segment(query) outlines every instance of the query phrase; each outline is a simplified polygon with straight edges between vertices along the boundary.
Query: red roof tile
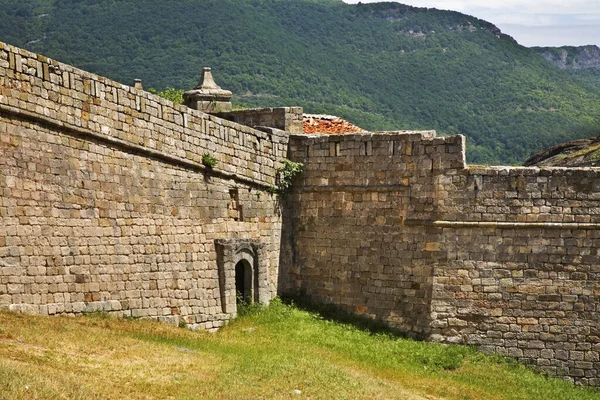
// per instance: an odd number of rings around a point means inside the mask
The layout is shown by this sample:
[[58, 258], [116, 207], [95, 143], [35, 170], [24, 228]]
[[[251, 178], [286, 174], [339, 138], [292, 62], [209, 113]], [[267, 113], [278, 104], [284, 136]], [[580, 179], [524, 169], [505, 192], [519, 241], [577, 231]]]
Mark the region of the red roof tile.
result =
[[338, 117], [328, 115], [304, 114], [303, 117], [304, 134], [334, 134], [357, 133], [366, 133], [367, 131], [350, 123], [350, 122]]

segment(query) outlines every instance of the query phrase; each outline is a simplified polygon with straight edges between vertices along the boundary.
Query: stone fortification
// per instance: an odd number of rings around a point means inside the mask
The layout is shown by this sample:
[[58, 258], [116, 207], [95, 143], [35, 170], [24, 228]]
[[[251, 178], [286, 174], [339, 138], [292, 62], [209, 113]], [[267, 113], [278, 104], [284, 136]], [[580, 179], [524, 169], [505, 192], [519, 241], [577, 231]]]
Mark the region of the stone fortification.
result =
[[[584, 384], [600, 386], [599, 276], [600, 270], [600, 174], [594, 169], [468, 167], [465, 162], [463, 136], [436, 138], [433, 132], [399, 132], [341, 135], [300, 135], [303, 114], [299, 107], [228, 112], [215, 116], [172, 103], [143, 91], [140, 85], [130, 87], [0, 43], [0, 308], [44, 314], [73, 314], [101, 310], [127, 316], [148, 317], [214, 330], [237, 313], [237, 297], [265, 303], [278, 293], [291, 290], [376, 320], [420, 338], [480, 345], [484, 350], [505, 354]], [[291, 193], [282, 199], [270, 194], [277, 183], [277, 169], [283, 157], [306, 164]], [[196, 107], [213, 101], [193, 97]], [[215, 167], [203, 160], [205, 155], [217, 160]]]
[[486, 350], [514, 357], [525, 363], [539, 366], [557, 375], [569, 377], [585, 384], [600, 386], [600, 318], [598, 300], [600, 293], [600, 188], [599, 170], [587, 169], [478, 168], [472, 166], [458, 176], [439, 178], [443, 191], [436, 193], [439, 200], [438, 221], [406, 221], [436, 227], [443, 260], [434, 270], [433, 279], [431, 336], [436, 339], [479, 345]]
[[305, 293], [315, 300], [336, 304], [348, 311], [374, 318], [419, 337], [425, 337], [429, 334], [430, 305], [433, 280], [433, 268], [439, 257], [439, 249], [435, 237], [435, 228], [424, 226], [406, 229], [405, 222], [409, 217], [429, 218], [436, 207], [432, 194], [437, 190], [435, 176], [464, 168], [463, 137], [434, 138], [420, 134], [384, 133], [331, 136], [291, 136], [290, 153], [293, 160], [305, 163], [305, 173], [295, 187], [284, 233], [292, 247], [288, 253], [290, 261], [283, 264], [289, 267], [290, 289]]
[[600, 180], [595, 169], [560, 169], [467, 167], [464, 162], [464, 142], [461, 136], [430, 139], [417, 135], [383, 135], [351, 135], [339, 137], [292, 136], [290, 144], [292, 160], [305, 162], [305, 174], [297, 183], [292, 197], [284, 233], [290, 246], [284, 264], [289, 270], [289, 287], [318, 301], [336, 304], [348, 311], [379, 320], [415, 336], [433, 340], [480, 345], [483, 349], [508, 355], [585, 384], [598, 385], [600, 341], [598, 307], [600, 260]]
[[[86, 312], [100, 310], [135, 316], [147, 316], [209, 329], [218, 327], [235, 312], [234, 264], [244, 259], [253, 279], [246, 287], [254, 298], [266, 301], [275, 296], [281, 220], [274, 197], [265, 191], [274, 185], [278, 160], [286, 155], [287, 135], [272, 128], [259, 131], [172, 103], [147, 92], [97, 76], [11, 46], [0, 44], [0, 229], [0, 305], [9, 309], [45, 314]], [[214, 169], [202, 164], [205, 152], [218, 159]], [[219, 239], [242, 240], [239, 247], [214, 244]], [[235, 252], [224, 258], [222, 252], [235, 247]]]

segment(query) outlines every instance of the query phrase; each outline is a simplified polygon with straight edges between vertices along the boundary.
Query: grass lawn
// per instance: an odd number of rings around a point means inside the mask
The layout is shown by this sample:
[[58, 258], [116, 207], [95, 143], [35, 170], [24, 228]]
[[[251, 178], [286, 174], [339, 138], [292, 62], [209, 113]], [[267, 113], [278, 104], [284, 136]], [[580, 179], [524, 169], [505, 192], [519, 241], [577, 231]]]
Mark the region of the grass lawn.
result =
[[123, 320], [101, 315], [91, 315], [77, 318], [28, 316], [19, 314], [0, 313], [0, 399], [337, 399], [403, 399], [412, 400], [435, 399], [600, 399], [600, 392], [575, 387], [566, 382], [535, 374], [523, 366], [495, 357], [486, 356], [468, 347], [422, 343], [385, 334], [373, 334], [348, 324], [340, 324], [275, 300], [270, 306], [239, 318], [216, 333], [195, 332], [145, 320]]

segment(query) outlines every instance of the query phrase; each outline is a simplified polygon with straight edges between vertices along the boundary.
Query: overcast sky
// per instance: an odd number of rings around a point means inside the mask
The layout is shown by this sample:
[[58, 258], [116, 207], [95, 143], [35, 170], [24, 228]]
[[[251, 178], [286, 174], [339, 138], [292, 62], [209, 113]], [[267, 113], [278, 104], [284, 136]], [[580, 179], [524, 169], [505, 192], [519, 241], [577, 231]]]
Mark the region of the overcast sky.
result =
[[[500, 28], [502, 32], [511, 36], [524, 46], [552, 46], [571, 45], [575, 46], [591, 44], [600, 45], [600, 0], [407, 0], [398, 2], [419, 7], [426, 7], [458, 11], [491, 22]], [[381, 0], [360, 0], [362, 3], [377, 2]], [[343, 0], [348, 3], [358, 3], [359, 0]]]

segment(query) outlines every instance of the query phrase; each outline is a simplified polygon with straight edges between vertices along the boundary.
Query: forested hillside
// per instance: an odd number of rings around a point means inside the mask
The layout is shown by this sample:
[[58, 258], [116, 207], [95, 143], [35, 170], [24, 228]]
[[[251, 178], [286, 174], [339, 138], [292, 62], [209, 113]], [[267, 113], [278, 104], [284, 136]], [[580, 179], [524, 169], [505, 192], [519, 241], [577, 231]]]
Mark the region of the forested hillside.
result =
[[519, 163], [536, 151], [554, 144], [600, 133], [600, 91], [594, 90], [546, 61], [533, 50], [521, 46], [490, 23], [460, 13], [410, 7], [395, 3], [349, 5], [337, 0], [37, 0], [0, 0], [0, 40], [25, 48], [126, 83], [142, 77], [145, 88], [191, 88], [197, 83], [202, 66], [211, 66], [217, 83], [234, 92], [236, 104], [251, 106], [300, 105], [308, 112], [339, 115], [366, 129], [435, 129], [442, 134], [462, 133], [468, 136], [470, 163]]

